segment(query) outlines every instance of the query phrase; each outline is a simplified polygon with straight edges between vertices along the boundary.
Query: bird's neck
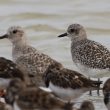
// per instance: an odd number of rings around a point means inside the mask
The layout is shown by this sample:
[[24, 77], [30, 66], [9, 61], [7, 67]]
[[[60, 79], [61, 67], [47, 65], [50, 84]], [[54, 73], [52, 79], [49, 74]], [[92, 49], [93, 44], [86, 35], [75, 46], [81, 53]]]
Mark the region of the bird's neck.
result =
[[26, 46], [28, 44], [26, 39], [25, 38], [16, 42], [13, 42], [13, 47], [16, 48], [22, 48]]
[[13, 59], [14, 63], [18, 57], [24, 53], [25, 53], [26, 49], [28, 46], [28, 44], [26, 40], [21, 40], [23, 41], [18, 41], [13, 43], [12, 53]]
[[83, 37], [85, 38], [80, 38], [79, 36], [73, 39], [71, 39], [71, 45], [72, 49], [76, 49], [76, 47], [81, 45], [82, 44], [86, 42], [87, 38]]
[[76, 36], [71, 38], [71, 41], [74, 43], [76, 43], [83, 40], [86, 40], [87, 38], [86, 34], [83, 36], [78, 35]]

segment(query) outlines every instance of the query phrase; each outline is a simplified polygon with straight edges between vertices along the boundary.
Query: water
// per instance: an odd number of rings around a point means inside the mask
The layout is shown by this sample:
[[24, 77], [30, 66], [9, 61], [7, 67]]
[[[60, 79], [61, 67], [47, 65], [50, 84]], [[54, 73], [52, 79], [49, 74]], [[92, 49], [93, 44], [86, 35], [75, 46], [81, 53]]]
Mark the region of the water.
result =
[[[14, 25], [19, 25], [23, 27], [26, 31], [30, 44], [53, 58], [57, 60], [63, 64], [68, 68], [77, 69], [73, 64], [71, 57], [70, 50], [70, 40], [67, 38], [60, 39], [56, 37], [62, 33], [66, 30], [69, 24], [74, 23], [79, 23], [83, 25], [86, 28], [88, 36], [91, 39], [97, 41], [101, 43], [110, 49], [109, 47], [110, 45], [110, 0], [58, 0], [53, 0], [55, 1], [49, 0], [0, 0], [0, 34], [1, 34], [5, 33], [8, 27]], [[3, 56], [7, 58], [12, 59], [11, 54], [11, 43], [7, 40], [3, 40], [1, 41], [0, 42], [0, 56]], [[102, 94], [98, 98], [95, 92], [93, 97], [89, 97], [88, 95], [84, 96], [79, 100], [80, 102], [85, 99], [85, 97], [88, 99], [92, 99], [95, 104], [96, 109], [99, 110], [97, 109], [105, 110], [105, 107], [103, 103], [103, 98]]]

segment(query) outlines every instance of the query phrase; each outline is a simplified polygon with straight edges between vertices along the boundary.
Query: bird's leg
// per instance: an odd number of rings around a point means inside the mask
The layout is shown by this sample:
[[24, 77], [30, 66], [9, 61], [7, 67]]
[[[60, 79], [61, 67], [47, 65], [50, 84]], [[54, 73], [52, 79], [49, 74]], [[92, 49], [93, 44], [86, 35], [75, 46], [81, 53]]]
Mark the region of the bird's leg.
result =
[[[100, 93], [100, 86], [99, 84], [97, 91], [97, 94], [99, 97]], [[100, 82], [100, 78], [98, 78], [98, 82]]]
[[[92, 95], [92, 91], [90, 89], [89, 94], [91, 97]], [[90, 77], [89, 78], [90, 80]]]

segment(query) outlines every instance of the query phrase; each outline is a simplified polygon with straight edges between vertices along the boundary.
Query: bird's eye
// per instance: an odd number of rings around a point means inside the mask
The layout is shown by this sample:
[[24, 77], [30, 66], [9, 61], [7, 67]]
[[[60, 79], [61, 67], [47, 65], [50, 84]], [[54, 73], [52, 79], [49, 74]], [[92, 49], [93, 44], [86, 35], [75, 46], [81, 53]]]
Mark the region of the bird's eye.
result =
[[16, 34], [17, 32], [17, 30], [13, 30], [13, 33]]
[[70, 29], [70, 33], [76, 32], [75, 31], [75, 29]]

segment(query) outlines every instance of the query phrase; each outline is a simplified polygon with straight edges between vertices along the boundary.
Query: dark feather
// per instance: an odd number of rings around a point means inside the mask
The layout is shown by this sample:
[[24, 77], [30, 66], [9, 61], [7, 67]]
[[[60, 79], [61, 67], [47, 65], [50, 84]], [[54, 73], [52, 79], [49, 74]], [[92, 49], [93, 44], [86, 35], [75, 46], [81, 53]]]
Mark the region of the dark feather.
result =
[[74, 89], [81, 88], [90, 88], [88, 87], [92, 88], [90, 87], [96, 88], [103, 82], [101, 81], [97, 81], [91, 80], [87, 78], [83, 75], [75, 71], [68, 69], [65, 68], [59, 69], [54, 66], [50, 66], [50, 67], [46, 73], [45, 72], [45, 76], [44, 80], [45, 78], [45, 83], [47, 87], [49, 86], [49, 82], [50, 82], [57, 86], [64, 88], [70, 88]]
[[0, 57], [0, 78], [7, 78], [5, 79], [10, 78], [21, 78], [19, 79], [24, 80], [24, 75], [23, 74], [19, 69], [15, 63], [10, 60], [6, 59], [7, 58]]

